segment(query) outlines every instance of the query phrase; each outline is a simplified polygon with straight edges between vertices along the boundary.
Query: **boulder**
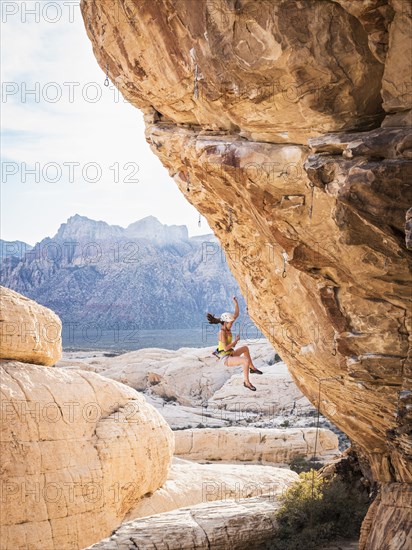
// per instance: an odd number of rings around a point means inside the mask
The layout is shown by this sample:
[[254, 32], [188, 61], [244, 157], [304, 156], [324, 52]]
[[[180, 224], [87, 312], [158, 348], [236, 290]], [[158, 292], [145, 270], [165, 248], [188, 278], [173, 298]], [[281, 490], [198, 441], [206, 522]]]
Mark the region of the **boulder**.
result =
[[16, 292], [0, 285], [1, 316], [0, 323], [0, 359], [14, 360], [48, 366], [55, 364], [62, 357], [62, 341], [61, 336], [62, 324], [60, 318], [51, 310]]
[[161, 513], [206, 502], [212, 502], [216, 500], [228, 500], [241, 501], [247, 498], [271, 495], [273, 503], [291, 484], [299, 479], [299, 475], [288, 469], [264, 465], [224, 464], [199, 464], [195, 462], [174, 457], [167, 480], [163, 485], [152, 494], [144, 497], [128, 512], [125, 521]]
[[291, 428], [286, 430], [270, 428], [265, 429], [236, 427], [227, 427], [225, 428], [211, 428], [179, 430], [175, 431], [175, 455], [192, 460], [243, 461], [264, 463], [289, 464], [293, 458], [300, 456], [311, 458], [315, 455], [318, 460], [326, 461], [335, 458], [341, 454], [338, 448], [338, 438], [333, 432], [327, 429], [305, 428]]
[[19, 362], [3, 362], [1, 366], [1, 453], [2, 465], [0, 482], [2, 503], [1, 525], [2, 547], [9, 549], [80, 549], [107, 536], [121, 523], [125, 516], [145, 494], [155, 491], [166, 481], [174, 448], [173, 434], [161, 415], [133, 389], [102, 377], [94, 373], [48, 369]]
[[240, 500], [222, 500], [209, 503], [204, 503], [127, 522], [123, 524], [109, 537], [87, 548], [86, 550], [128, 550], [132, 548], [167, 550], [171, 549], [188, 550], [248, 550], [252, 548], [259, 548], [260, 544], [269, 543], [276, 534], [276, 523], [273, 515], [278, 506], [269, 495]]

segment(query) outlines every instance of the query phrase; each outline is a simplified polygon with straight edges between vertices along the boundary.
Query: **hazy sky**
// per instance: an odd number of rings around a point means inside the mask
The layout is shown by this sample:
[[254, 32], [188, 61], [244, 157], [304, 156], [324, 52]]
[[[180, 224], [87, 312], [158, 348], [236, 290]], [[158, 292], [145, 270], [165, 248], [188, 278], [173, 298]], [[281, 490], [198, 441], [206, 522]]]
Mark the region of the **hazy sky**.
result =
[[84, 27], [78, 2], [70, 0], [62, 2], [2, 1], [1, 68], [2, 91], [1, 98], [2, 124], [1, 238], [5, 240], [21, 240], [33, 245], [46, 236], [53, 236], [61, 224], [76, 213], [123, 227], [147, 215], [154, 215], [164, 224], [187, 224], [190, 235], [210, 233], [210, 229], [204, 217], [199, 229], [197, 211], [190, 205], [145, 141], [142, 113], [124, 101], [111, 83], [108, 88], [103, 85], [105, 76], [96, 61]]

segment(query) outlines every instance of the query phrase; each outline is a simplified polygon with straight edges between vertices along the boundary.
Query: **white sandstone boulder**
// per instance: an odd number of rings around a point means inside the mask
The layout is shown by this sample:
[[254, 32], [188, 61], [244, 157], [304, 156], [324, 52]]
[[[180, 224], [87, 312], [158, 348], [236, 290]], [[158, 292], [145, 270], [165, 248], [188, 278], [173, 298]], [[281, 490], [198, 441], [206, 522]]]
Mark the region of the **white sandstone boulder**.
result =
[[131, 508], [147, 493], [155, 491], [166, 481], [174, 449], [174, 436], [166, 422], [158, 412], [145, 401], [144, 397], [133, 389], [93, 373], [77, 370], [51, 369], [19, 362], [3, 362], [1, 366], [1, 432], [1, 489], [2, 507], [1, 522], [2, 548], [17, 550], [24, 549], [41, 550], [80, 549], [109, 535], [122, 521]]
[[316, 442], [316, 456], [324, 462], [332, 459], [340, 455], [338, 448], [338, 437], [331, 430], [311, 428], [291, 428], [286, 430], [271, 428], [263, 429], [251, 427], [227, 427], [223, 428], [188, 429], [175, 431], [175, 455], [187, 459], [201, 461], [201, 460], [253, 462], [279, 464], [289, 464], [294, 457], [301, 456], [311, 458], [314, 454]]

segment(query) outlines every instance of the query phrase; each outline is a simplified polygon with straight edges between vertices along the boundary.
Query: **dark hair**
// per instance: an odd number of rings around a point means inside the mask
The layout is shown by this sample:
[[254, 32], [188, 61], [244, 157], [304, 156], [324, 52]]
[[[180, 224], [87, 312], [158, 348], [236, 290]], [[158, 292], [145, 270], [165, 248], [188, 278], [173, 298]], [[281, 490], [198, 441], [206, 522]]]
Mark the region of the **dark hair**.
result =
[[209, 313], [207, 313], [207, 317], [209, 324], [219, 324], [219, 323], [223, 325], [223, 321], [222, 321], [218, 318], [217, 318], [213, 315]]

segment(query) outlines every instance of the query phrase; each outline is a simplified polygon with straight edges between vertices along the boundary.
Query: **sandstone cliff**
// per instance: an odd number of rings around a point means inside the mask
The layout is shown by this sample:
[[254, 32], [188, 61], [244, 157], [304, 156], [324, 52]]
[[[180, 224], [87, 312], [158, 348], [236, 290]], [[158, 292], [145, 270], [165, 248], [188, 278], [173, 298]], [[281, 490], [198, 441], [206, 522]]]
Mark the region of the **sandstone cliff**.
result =
[[145, 113], [147, 139], [189, 201], [205, 216], [226, 251], [229, 264], [248, 301], [252, 319], [278, 349], [303, 393], [327, 416], [330, 409], [336, 410], [332, 420], [349, 435], [383, 494], [368, 513], [360, 548], [375, 550], [383, 540], [387, 548], [395, 548], [395, 538], [402, 541], [409, 525], [411, 470], [410, 408], [411, 396], [409, 255], [405, 240], [405, 222], [410, 233], [410, 184], [412, 145], [406, 129], [411, 120], [411, 81], [410, 50], [411, 3], [399, 0], [337, 1], [249, 0], [119, 0], [114, 11], [110, 0], [81, 0], [84, 20], [97, 60], [126, 98]]

